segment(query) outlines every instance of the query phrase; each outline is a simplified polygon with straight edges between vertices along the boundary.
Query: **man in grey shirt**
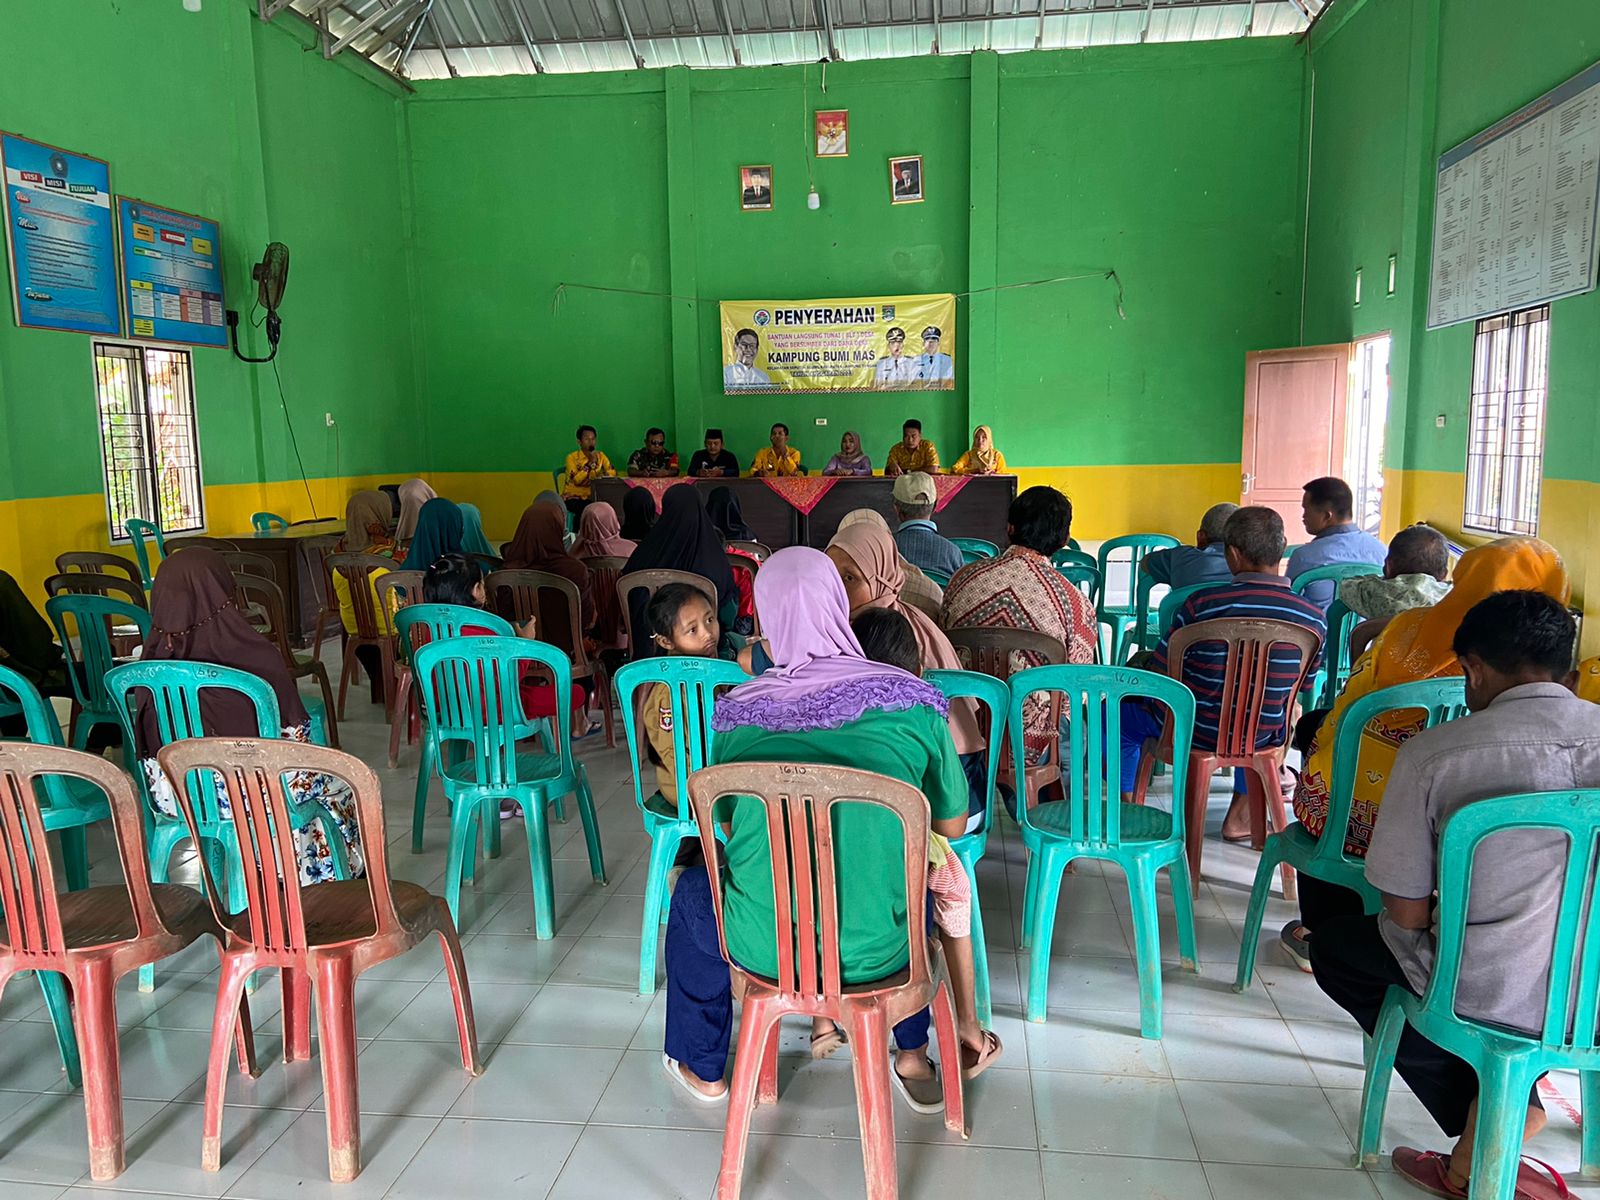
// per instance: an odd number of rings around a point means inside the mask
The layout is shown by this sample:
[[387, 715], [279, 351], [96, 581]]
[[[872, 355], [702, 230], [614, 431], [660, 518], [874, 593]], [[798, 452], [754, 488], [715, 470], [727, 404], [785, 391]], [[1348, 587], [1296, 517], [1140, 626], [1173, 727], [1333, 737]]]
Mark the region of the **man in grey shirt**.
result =
[[[1600, 787], [1600, 708], [1573, 695], [1575, 623], [1560, 603], [1540, 592], [1511, 591], [1494, 594], [1469, 610], [1452, 643], [1465, 675], [1469, 716], [1422, 732], [1400, 747], [1365, 864], [1366, 879], [1384, 894], [1380, 915], [1339, 917], [1320, 923], [1311, 945], [1311, 964], [1319, 986], [1371, 1034], [1390, 984], [1423, 994], [1433, 969], [1436, 934], [1434, 907], [1439, 842], [1448, 818], [1469, 804], [1509, 794]], [[1543, 1027], [1554, 927], [1564, 880], [1565, 837], [1544, 830], [1499, 833], [1481, 844], [1474, 859], [1471, 899], [1454, 1007], [1463, 1018], [1537, 1034]], [[1470, 1065], [1407, 1028], [1400, 1041], [1395, 1068], [1446, 1134], [1459, 1139], [1448, 1155], [1399, 1147], [1393, 1153], [1395, 1169], [1430, 1188], [1465, 1189], [1471, 1164], [1479, 1080]], [[1546, 1119], [1536, 1090], [1529, 1096], [1526, 1136], [1541, 1130]]]
[[1224, 502], [1214, 505], [1204, 514], [1196, 534], [1195, 545], [1156, 550], [1146, 553], [1141, 562], [1141, 569], [1157, 583], [1166, 584], [1175, 589], [1206, 583], [1229, 583], [1233, 577], [1225, 558], [1224, 530], [1228, 520], [1238, 509], [1239, 505]]

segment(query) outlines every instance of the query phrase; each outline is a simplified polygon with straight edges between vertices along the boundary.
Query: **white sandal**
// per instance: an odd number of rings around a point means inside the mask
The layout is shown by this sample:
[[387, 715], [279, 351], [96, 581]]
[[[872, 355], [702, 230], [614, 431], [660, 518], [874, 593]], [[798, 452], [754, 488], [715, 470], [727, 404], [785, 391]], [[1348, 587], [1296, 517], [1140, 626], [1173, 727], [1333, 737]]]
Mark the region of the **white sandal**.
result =
[[680, 1062], [663, 1053], [662, 1062], [667, 1075], [686, 1093], [694, 1100], [704, 1105], [714, 1105], [726, 1103], [729, 1093], [727, 1089], [717, 1096], [708, 1095], [696, 1088], [683, 1076]]

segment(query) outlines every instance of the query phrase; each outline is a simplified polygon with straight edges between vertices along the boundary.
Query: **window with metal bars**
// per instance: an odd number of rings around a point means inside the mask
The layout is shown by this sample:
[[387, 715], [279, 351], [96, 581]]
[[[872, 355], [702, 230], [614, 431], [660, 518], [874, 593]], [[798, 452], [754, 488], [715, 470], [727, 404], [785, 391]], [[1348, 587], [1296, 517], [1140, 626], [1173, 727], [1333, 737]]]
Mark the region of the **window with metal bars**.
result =
[[1477, 321], [1466, 467], [1466, 489], [1463, 522], [1467, 529], [1503, 534], [1537, 534], [1539, 523], [1549, 363], [1550, 311], [1547, 305]]
[[113, 543], [128, 541], [127, 520], [142, 519], [154, 523], [166, 534], [202, 530], [205, 523], [191, 356], [188, 350], [98, 340], [93, 344], [97, 403], [109, 526]]

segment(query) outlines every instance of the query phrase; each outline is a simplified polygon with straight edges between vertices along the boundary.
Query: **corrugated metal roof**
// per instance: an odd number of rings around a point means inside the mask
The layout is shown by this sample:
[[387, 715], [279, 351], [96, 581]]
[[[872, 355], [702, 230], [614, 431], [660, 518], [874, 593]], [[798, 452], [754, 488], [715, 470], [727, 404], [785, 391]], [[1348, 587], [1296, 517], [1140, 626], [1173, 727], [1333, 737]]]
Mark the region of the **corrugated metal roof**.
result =
[[604, 71], [684, 65], [707, 68], [819, 61], [831, 57], [854, 60], [965, 53], [976, 50], [1010, 51], [1289, 35], [1302, 32], [1329, 0], [287, 0], [258, 0], [264, 20], [289, 7], [322, 28], [324, 52], [351, 50], [396, 73], [412, 78]]

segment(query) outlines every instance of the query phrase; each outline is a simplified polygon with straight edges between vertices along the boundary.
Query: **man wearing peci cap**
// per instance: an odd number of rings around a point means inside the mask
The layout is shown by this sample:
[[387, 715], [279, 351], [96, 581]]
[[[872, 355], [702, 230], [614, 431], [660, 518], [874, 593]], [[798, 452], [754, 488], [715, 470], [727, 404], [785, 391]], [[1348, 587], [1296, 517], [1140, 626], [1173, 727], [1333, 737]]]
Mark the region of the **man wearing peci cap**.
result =
[[916, 379], [925, 384], [953, 384], [954, 374], [952, 356], [940, 352], [942, 333], [939, 327], [930, 325], [922, 330], [923, 352], [916, 360]]
[[932, 571], [947, 579], [961, 569], [963, 562], [961, 551], [950, 541], [938, 533], [933, 517], [937, 494], [934, 478], [924, 471], [913, 471], [899, 476], [893, 487], [893, 502], [899, 524], [894, 537], [900, 554], [924, 572]]
[[887, 355], [879, 359], [875, 366], [875, 388], [903, 387], [916, 381], [915, 360], [903, 354], [906, 337], [905, 329], [898, 327], [891, 327], [886, 334]]
[[741, 472], [737, 457], [725, 449], [722, 429], [710, 428], [705, 431], [704, 449], [695, 451], [691, 457], [688, 474], [692, 478], [737, 478]]

